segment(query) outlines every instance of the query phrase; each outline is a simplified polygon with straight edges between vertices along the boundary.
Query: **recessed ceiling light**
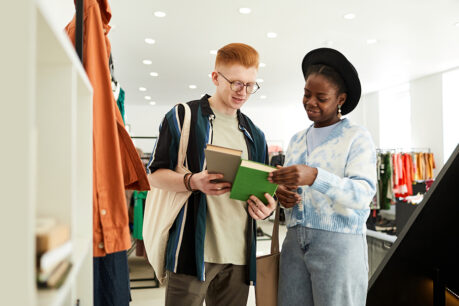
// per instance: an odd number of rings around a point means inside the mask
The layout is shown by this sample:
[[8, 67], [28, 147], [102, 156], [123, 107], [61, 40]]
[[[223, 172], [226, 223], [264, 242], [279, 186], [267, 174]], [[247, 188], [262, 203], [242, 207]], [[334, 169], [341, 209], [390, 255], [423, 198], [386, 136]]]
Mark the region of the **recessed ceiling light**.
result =
[[351, 20], [355, 18], [357, 16], [353, 13], [348, 13], [343, 16], [345, 19]]
[[147, 90], [145, 87], [139, 87], [139, 91], [142, 91], [143, 92]]
[[156, 103], [155, 101], [152, 101], [148, 104], [153, 105], [157, 104]]
[[151, 96], [145, 96], [144, 98], [147, 100], [151, 100]]
[[266, 99], [268, 97], [264, 95], [262, 95], [261, 94], [260, 99]]
[[268, 38], [276, 38], [277, 37], [277, 33], [272, 32], [268, 32], [267, 35]]
[[150, 76], [154, 77], [158, 77], [160, 75], [156, 72], [150, 72]]
[[378, 42], [376, 39], [369, 39], [365, 42], [367, 42], [367, 44], [374, 44]]
[[158, 11], [154, 12], [154, 15], [157, 17], [161, 18], [166, 16], [166, 13], [161, 11]]
[[267, 65], [264, 63], [260, 62], [259, 65], [259, 67], [264, 67]]
[[141, 62], [146, 65], [150, 65], [153, 63], [151, 62], [153, 61], [149, 60], [146, 59]]
[[145, 38], [144, 42], [145, 40], [145, 44], [146, 43], [151, 45], [155, 43], [155, 40], [150, 38]]
[[209, 53], [213, 55], [216, 55], [217, 54], [217, 50], [210, 50]]
[[198, 87], [195, 85], [189, 85], [189, 88], [191, 89], [195, 89]]
[[265, 81], [263, 79], [259, 78], [255, 80], [257, 81], [255, 82], [259, 83], [263, 83]]
[[239, 8], [239, 12], [242, 14], [249, 14], [251, 13], [251, 9], [249, 8]]

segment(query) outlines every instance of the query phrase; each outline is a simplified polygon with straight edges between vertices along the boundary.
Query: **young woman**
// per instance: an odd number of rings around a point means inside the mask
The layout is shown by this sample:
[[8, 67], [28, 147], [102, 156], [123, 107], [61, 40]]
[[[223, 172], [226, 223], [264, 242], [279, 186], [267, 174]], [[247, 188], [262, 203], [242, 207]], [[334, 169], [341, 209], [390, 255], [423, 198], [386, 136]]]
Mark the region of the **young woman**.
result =
[[376, 174], [376, 157], [374, 145], [368, 131], [341, 116], [349, 113], [357, 106], [361, 93], [361, 87], [357, 72], [351, 63], [338, 51], [326, 47], [310, 51], [303, 59], [302, 68], [306, 83], [304, 90], [303, 105], [313, 125], [293, 136], [288, 147], [284, 167], [270, 174], [270, 180], [281, 185], [277, 193], [280, 203], [286, 208], [285, 212], [288, 231], [283, 244], [280, 262], [279, 297], [279, 305], [327, 305], [332, 306], [365, 305], [368, 279], [367, 247], [365, 233], [370, 201], [375, 194]]

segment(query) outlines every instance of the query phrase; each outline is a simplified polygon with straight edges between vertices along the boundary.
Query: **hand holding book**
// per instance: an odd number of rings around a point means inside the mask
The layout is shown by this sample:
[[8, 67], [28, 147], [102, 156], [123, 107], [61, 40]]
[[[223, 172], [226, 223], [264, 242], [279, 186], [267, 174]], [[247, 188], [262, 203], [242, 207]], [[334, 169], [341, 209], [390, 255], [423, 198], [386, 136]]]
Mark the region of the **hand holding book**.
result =
[[269, 205], [265, 205], [260, 199], [253, 195], [247, 200], [248, 206], [248, 211], [251, 217], [256, 220], [262, 220], [270, 216], [276, 207], [276, 202], [272, 196], [268, 193], [263, 194]]
[[193, 190], [198, 190], [202, 191], [205, 195], [220, 195], [230, 191], [231, 189], [231, 183], [219, 181], [224, 178], [222, 174], [211, 174], [206, 170], [195, 174], [191, 178], [190, 184]]
[[268, 177], [269, 181], [277, 184], [281, 184], [287, 186], [302, 186], [307, 185], [309, 186], [313, 184], [317, 176], [318, 170], [315, 168], [306, 165], [300, 164], [280, 168], [275, 171], [271, 172]]
[[277, 184], [268, 181], [268, 174], [276, 169], [276, 168], [260, 163], [248, 160], [241, 159], [242, 151], [228, 148], [211, 145], [209, 144], [205, 150], [208, 173], [216, 173], [223, 174], [220, 180], [232, 183], [230, 198], [243, 201], [247, 201], [252, 194], [263, 203], [269, 206], [269, 200], [264, 196], [267, 192], [271, 198], [277, 188]]

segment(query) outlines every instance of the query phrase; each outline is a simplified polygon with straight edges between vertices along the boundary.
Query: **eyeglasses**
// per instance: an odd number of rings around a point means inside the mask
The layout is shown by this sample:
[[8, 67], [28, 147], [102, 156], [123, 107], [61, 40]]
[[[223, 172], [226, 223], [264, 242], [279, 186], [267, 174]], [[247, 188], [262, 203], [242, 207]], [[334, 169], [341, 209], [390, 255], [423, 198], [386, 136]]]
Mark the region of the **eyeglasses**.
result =
[[222, 76], [230, 85], [231, 90], [235, 91], [236, 92], [240, 91], [245, 87], [246, 87], [246, 91], [248, 94], [252, 94], [256, 92], [260, 87], [257, 83], [248, 83], [246, 84], [240, 81], [231, 81], [226, 78], [222, 73], [218, 72], [218, 74]]

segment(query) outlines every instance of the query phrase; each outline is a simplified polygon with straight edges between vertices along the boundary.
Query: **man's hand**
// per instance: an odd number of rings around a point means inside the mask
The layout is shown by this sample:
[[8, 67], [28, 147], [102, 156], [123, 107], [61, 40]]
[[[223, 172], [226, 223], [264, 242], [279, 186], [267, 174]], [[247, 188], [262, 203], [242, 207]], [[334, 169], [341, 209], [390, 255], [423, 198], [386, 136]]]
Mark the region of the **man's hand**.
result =
[[256, 220], [264, 219], [268, 217], [273, 211], [276, 207], [277, 204], [273, 197], [267, 193], [265, 193], [265, 197], [268, 201], [268, 205], [266, 205], [254, 195], [250, 196], [250, 197], [247, 202], [248, 202], [248, 211], [251, 217]]
[[214, 180], [222, 179], [224, 177], [223, 174], [209, 174], [207, 170], [194, 174], [191, 178], [190, 184], [192, 189], [194, 190], [198, 189], [207, 195], [220, 195], [230, 191], [231, 187], [231, 183], [227, 182], [223, 182], [215, 183]]
[[312, 185], [316, 179], [318, 171], [317, 168], [313, 168], [306, 165], [298, 164], [293, 166], [284, 167], [269, 173], [268, 180], [271, 182], [288, 186], [297, 186]]
[[296, 192], [297, 186], [289, 186], [279, 185], [276, 191], [276, 195], [280, 204], [286, 208], [290, 208], [296, 205], [301, 202], [301, 196]]

